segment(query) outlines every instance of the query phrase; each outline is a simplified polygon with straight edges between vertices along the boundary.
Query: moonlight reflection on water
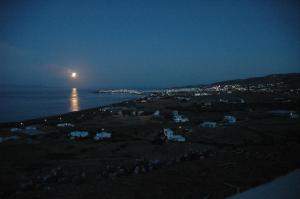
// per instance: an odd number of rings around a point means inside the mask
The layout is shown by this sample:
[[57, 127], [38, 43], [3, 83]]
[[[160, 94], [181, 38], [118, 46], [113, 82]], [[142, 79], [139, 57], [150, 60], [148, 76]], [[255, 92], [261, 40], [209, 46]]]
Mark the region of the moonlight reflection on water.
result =
[[78, 111], [79, 109], [79, 99], [78, 95], [77, 88], [72, 88], [71, 94], [70, 97], [70, 111], [75, 112], [73, 111]]

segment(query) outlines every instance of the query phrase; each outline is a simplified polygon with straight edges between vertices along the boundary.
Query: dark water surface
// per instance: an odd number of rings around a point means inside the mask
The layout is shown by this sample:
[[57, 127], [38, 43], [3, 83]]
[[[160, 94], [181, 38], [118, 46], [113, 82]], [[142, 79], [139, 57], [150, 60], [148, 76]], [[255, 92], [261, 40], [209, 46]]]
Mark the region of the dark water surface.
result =
[[69, 89], [63, 88], [0, 88], [0, 122], [6, 122], [22, 120], [65, 113], [110, 104], [132, 99], [141, 97], [136, 95], [118, 94], [101, 94], [93, 93], [94, 90], [84, 89], [78, 89], [74, 88]]

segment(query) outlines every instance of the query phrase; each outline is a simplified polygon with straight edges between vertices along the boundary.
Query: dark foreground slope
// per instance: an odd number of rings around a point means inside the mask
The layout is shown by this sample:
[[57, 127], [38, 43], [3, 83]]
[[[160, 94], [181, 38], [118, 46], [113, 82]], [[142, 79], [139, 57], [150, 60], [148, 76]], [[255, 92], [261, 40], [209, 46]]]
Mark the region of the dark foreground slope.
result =
[[[23, 126], [33, 125], [44, 133], [32, 136], [10, 132], [11, 127], [21, 127], [20, 123], [2, 124], [0, 131], [0, 137], [19, 136], [19, 139], [7, 141], [0, 143], [0, 198], [111, 198], [223, 198], [269, 181], [300, 167], [300, 119], [291, 117], [288, 113], [299, 114], [299, 103], [300, 97], [297, 91], [286, 88], [272, 91], [254, 91], [212, 92], [211, 95], [182, 97], [188, 95], [157, 96], [149, 98], [117, 104], [105, 109], [97, 108], [49, 118], [45, 121], [40, 119], [23, 122]], [[178, 134], [182, 135], [187, 139], [184, 143], [166, 141], [162, 133], [163, 128], [171, 128]], [[72, 130], [84, 130], [90, 133], [88, 138], [71, 140], [68, 135]], [[92, 136], [103, 129], [112, 133], [112, 138], [104, 141], [94, 141]], [[183, 123], [173, 123], [171, 113], [175, 110], [189, 118], [189, 122]], [[205, 121], [214, 121], [219, 125], [215, 128], [203, 128], [198, 125]], [[237, 117], [237, 123], [228, 124], [222, 119], [226, 115]], [[76, 127], [68, 128], [59, 128], [55, 125], [62, 122], [72, 122]], [[229, 102], [223, 102], [230, 98], [242, 98], [245, 103]], [[153, 112], [160, 109], [160, 115], [155, 117]]]

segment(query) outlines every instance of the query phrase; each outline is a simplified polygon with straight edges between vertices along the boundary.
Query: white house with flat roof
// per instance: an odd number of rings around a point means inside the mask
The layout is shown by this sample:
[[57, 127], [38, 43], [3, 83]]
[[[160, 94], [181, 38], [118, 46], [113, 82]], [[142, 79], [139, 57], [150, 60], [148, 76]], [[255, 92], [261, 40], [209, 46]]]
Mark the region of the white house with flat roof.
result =
[[97, 141], [99, 140], [110, 139], [112, 135], [112, 133], [107, 132], [103, 131], [101, 132], [96, 133], [95, 137], [94, 135], [94, 140]]
[[216, 122], [212, 122], [206, 121], [201, 124], [200, 125], [201, 127], [206, 128], [216, 128], [217, 127], [217, 123]]
[[168, 140], [173, 141], [181, 142], [185, 142], [186, 141], [185, 137], [184, 137], [181, 135], [175, 135], [172, 129], [168, 128], [165, 128], [164, 130], [164, 134]]

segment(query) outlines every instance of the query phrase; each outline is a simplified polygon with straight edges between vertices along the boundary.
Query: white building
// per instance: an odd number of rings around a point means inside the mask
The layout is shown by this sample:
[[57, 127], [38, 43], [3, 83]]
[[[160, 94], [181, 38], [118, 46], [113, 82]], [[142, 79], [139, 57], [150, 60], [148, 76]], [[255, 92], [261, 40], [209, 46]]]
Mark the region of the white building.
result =
[[236, 123], [236, 118], [233, 116], [228, 115], [224, 116], [224, 121], [227, 123], [231, 124]]
[[68, 123], [61, 123], [57, 124], [57, 127], [74, 127], [74, 124]]
[[212, 103], [210, 102], [204, 102], [203, 106], [204, 105], [206, 107], [212, 106]]
[[190, 120], [188, 118], [181, 115], [179, 115], [178, 110], [177, 112], [176, 110], [172, 112], [173, 117], [173, 121], [176, 123], [184, 122], [188, 122]]
[[188, 118], [181, 115], [175, 115], [177, 116], [173, 116], [173, 121], [176, 123], [187, 122], [190, 120]]
[[85, 138], [90, 134], [86, 131], [74, 131], [69, 133], [70, 139], [81, 138]]
[[12, 128], [11, 127], [10, 132], [15, 132], [22, 131], [22, 129], [18, 128]]
[[156, 110], [153, 115], [153, 116], [157, 116], [156, 117], [160, 116], [160, 111], [158, 110]]
[[165, 128], [164, 130], [164, 134], [168, 140], [173, 141], [181, 142], [185, 142], [186, 141], [185, 137], [184, 137], [181, 135], [174, 135], [174, 134], [173, 130], [169, 128]]
[[9, 141], [16, 140], [20, 138], [19, 136], [10, 136], [6, 137], [0, 137], [0, 143], [7, 141]]
[[38, 129], [34, 126], [29, 126], [25, 127], [25, 130], [36, 130]]
[[106, 139], [110, 139], [112, 135], [112, 133], [107, 132], [103, 131], [101, 132], [96, 133], [95, 137], [94, 135], [94, 140], [96, 141]]
[[291, 112], [290, 111], [289, 115], [291, 119], [295, 119], [299, 118], [299, 115], [295, 113]]
[[177, 110], [173, 110], [175, 111], [172, 111], [172, 115], [175, 116], [179, 114]]
[[217, 127], [217, 123], [215, 122], [211, 122], [205, 121], [207, 122], [203, 122], [200, 126], [204, 128], [216, 128]]

